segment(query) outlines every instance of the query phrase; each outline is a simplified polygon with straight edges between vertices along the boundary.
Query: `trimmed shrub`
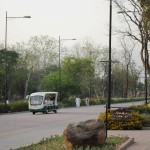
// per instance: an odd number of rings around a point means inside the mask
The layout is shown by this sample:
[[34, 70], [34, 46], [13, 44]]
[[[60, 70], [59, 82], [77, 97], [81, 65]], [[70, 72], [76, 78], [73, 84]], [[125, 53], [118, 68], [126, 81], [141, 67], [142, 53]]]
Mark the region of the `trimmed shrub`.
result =
[[[112, 98], [111, 103], [117, 103], [130, 102], [139, 101], [143, 101], [144, 103], [145, 99], [146, 98]], [[148, 99], [150, 99], [149, 97]]]
[[6, 105], [6, 108], [4, 103], [0, 103], [0, 113], [10, 112], [9, 111], [11, 110], [10, 105]]
[[147, 104], [149, 105], [146, 104], [142, 105], [130, 106], [129, 109], [137, 112], [141, 114], [143, 113], [150, 114], [150, 108], [149, 104]]
[[150, 127], [150, 114], [141, 114], [144, 118], [143, 126], [146, 127]]
[[17, 112], [24, 111], [28, 111], [28, 101], [18, 100], [20, 101], [14, 101], [9, 104], [11, 109], [11, 112]]

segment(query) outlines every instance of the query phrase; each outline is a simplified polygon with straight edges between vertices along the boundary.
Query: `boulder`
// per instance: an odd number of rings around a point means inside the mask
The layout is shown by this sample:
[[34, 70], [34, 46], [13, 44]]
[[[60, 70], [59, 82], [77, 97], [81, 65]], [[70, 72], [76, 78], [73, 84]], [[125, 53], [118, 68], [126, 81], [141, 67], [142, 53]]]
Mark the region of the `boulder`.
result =
[[69, 149], [71, 149], [75, 147], [80, 147], [80, 146], [84, 147], [89, 146], [96, 146], [101, 145], [105, 142], [106, 138], [106, 131], [104, 122], [102, 120], [98, 120], [92, 119], [94, 120], [89, 120], [76, 123], [69, 124], [67, 127], [64, 131], [63, 136], [64, 136], [65, 144], [68, 148]]

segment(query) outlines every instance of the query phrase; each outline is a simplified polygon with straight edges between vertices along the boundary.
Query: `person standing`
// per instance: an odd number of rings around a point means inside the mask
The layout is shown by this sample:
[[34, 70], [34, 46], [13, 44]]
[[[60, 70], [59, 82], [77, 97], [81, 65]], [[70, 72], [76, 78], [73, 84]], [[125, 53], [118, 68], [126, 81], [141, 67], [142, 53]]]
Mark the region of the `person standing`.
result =
[[89, 106], [89, 98], [88, 96], [85, 100], [86, 107], [87, 106]]
[[6, 100], [6, 104], [9, 105], [9, 100]]
[[76, 107], [79, 108], [80, 106], [81, 101], [78, 95], [75, 100], [76, 104]]

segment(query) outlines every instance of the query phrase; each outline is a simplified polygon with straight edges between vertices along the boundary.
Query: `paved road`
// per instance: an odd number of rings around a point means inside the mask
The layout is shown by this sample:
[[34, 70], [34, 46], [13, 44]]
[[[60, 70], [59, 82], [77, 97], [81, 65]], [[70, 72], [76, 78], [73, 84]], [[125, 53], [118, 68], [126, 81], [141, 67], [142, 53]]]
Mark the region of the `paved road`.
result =
[[[30, 145], [30, 144], [39, 142], [42, 138], [50, 137], [52, 135], [62, 135], [64, 130], [67, 126], [70, 123], [82, 121], [84, 121], [88, 119], [97, 119], [100, 113], [104, 112], [106, 110], [105, 109], [104, 105], [97, 105], [99, 106], [94, 106], [75, 108], [63, 108], [59, 110], [57, 114], [53, 113], [46, 114], [38, 113], [34, 115], [31, 114], [33, 113], [27, 112], [20, 113], [6, 114], [0, 115], [0, 150], [8, 150], [17, 148], [23, 146]], [[133, 103], [115, 104], [111, 106], [127, 106], [142, 103], [140, 102], [136, 103]]]

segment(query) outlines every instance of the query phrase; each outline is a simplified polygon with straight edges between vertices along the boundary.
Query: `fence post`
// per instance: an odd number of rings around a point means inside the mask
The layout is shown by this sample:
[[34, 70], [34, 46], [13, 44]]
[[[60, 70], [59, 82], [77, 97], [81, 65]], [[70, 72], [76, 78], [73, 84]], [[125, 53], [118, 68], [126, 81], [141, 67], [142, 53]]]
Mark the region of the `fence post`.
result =
[[107, 131], [108, 119], [108, 105], [106, 101], [106, 139], [107, 137]]

